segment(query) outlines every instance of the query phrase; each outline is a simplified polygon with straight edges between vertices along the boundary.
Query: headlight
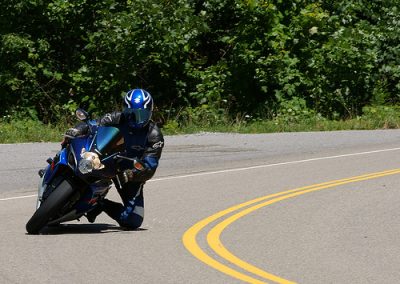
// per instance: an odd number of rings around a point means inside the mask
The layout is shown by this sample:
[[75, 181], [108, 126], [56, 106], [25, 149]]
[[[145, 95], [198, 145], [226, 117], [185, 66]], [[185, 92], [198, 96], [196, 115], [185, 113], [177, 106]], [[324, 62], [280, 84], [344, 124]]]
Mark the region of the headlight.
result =
[[104, 169], [104, 165], [101, 162], [97, 153], [90, 152], [86, 152], [86, 151], [83, 147], [81, 155], [82, 159], [79, 163], [78, 168], [82, 174], [85, 174], [90, 173], [94, 170]]
[[93, 160], [86, 159], [82, 159], [79, 163], [78, 169], [82, 174], [86, 174], [92, 172], [94, 165]]

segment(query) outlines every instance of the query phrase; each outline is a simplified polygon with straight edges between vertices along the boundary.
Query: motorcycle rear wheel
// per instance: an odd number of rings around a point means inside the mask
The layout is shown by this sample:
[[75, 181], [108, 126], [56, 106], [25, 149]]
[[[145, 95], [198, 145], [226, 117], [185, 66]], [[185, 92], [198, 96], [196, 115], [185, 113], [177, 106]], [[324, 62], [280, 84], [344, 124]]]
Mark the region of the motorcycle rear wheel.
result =
[[26, 231], [30, 234], [38, 234], [43, 227], [45, 227], [49, 220], [60, 210], [61, 210], [66, 203], [74, 192], [74, 190], [70, 183], [66, 180], [63, 180], [58, 186], [49, 196], [46, 200], [44, 200], [39, 208], [35, 212], [26, 225]]

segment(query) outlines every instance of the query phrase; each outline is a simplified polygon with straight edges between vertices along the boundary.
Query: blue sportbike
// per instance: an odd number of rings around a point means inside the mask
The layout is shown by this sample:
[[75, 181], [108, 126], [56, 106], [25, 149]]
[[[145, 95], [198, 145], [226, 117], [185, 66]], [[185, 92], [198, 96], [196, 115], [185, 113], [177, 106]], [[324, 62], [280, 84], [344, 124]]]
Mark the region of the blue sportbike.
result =
[[125, 149], [123, 136], [117, 127], [99, 126], [95, 120], [91, 120], [88, 113], [81, 109], [77, 109], [76, 115], [78, 119], [87, 124], [88, 132], [85, 136], [68, 137], [69, 143], [58, 152], [55, 157], [47, 160], [48, 165], [43, 169], [39, 171], [40, 180], [38, 188], [38, 194], [36, 210], [26, 225], [26, 229], [29, 234], [38, 234], [44, 227], [78, 219], [94, 208], [98, 202], [105, 198], [113, 183], [117, 188], [120, 184], [118, 177], [118, 163], [124, 160], [130, 160], [134, 167], [140, 170], [142, 166], [137, 160], [124, 156]]

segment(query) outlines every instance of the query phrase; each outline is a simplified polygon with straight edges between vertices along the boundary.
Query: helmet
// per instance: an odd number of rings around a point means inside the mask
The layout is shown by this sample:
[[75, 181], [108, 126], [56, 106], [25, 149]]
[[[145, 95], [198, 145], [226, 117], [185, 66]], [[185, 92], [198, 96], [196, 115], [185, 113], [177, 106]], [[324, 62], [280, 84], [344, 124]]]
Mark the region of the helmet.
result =
[[125, 96], [124, 103], [125, 106], [124, 113], [127, 119], [129, 126], [133, 128], [138, 129], [145, 127], [151, 119], [153, 108], [153, 100], [150, 94], [146, 91], [142, 89], [134, 89], [127, 92]]

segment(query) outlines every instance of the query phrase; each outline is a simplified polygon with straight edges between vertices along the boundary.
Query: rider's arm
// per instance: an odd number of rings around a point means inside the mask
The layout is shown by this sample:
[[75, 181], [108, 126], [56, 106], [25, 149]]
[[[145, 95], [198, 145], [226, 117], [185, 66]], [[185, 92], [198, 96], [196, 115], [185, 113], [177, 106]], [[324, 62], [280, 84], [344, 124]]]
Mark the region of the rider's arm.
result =
[[89, 129], [87, 124], [83, 122], [80, 123], [73, 127], [68, 129], [65, 133], [65, 136], [72, 138], [85, 135], [88, 131], [88, 129]]
[[152, 178], [158, 166], [164, 144], [164, 139], [162, 134], [160, 130], [155, 123], [151, 122], [149, 129], [148, 141], [146, 147], [144, 154], [140, 162], [143, 165], [144, 169], [140, 170], [134, 169], [125, 171], [128, 181], [144, 182]]
[[[82, 122], [73, 127], [68, 129], [65, 133], [63, 141], [61, 143], [62, 146], [64, 146], [70, 142], [68, 141], [72, 138], [86, 135], [89, 129], [89, 127], [86, 123]], [[106, 126], [117, 125], [122, 122], [123, 118], [123, 116], [121, 112], [111, 112], [113, 113], [109, 113], [105, 114], [102, 118], [97, 119], [97, 124], [101, 126]]]
[[105, 126], [119, 125], [122, 122], [123, 118], [123, 114], [120, 112], [111, 112], [113, 113], [108, 113], [104, 115], [104, 116], [97, 120], [98, 125]]
[[73, 138], [86, 135], [89, 129], [88, 125], [86, 123], [82, 122], [67, 130], [64, 135], [64, 138], [61, 142], [62, 147], [67, 147], [65, 146], [69, 143], [70, 139], [74, 139]]

